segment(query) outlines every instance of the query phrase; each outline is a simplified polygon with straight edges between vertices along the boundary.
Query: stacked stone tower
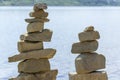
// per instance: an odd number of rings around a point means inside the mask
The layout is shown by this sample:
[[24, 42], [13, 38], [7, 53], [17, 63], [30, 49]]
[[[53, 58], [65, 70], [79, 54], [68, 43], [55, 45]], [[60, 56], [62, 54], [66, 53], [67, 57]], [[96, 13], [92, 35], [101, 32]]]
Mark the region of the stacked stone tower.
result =
[[34, 11], [30, 13], [30, 17], [34, 17], [33, 18], [27, 19], [24, 20], [29, 23], [27, 27], [27, 33], [20, 36], [20, 41], [18, 43], [18, 51], [21, 53], [11, 57], [9, 57], [9, 62], [12, 62], [21, 61], [18, 65], [18, 72], [20, 73], [18, 77], [10, 79], [11, 80], [56, 80], [56, 77], [58, 73], [58, 70], [51, 70], [49, 60], [47, 60], [51, 58], [55, 55], [56, 51], [55, 49], [50, 48], [44, 49], [43, 44], [43, 42], [50, 42], [51, 40], [52, 35], [52, 31], [48, 29], [44, 29], [44, 22], [48, 22], [49, 20], [48, 18], [47, 20], [48, 13], [43, 10], [47, 9], [47, 5], [43, 3], [37, 3], [39, 4], [35, 4], [33, 9]]
[[77, 54], [79, 54], [75, 60], [75, 62], [76, 72], [72, 73], [69, 73], [69, 80], [108, 80], [107, 75], [105, 71], [97, 71], [97, 70], [106, 68], [105, 67], [105, 57], [101, 54], [99, 54], [93, 51], [96, 51], [98, 48], [98, 43], [96, 39], [99, 39], [100, 37], [99, 33], [98, 31], [94, 31], [94, 27], [92, 26], [87, 27], [84, 31], [85, 32], [79, 33], [79, 38], [80, 42], [76, 43], [75, 42], [72, 46], [72, 53]]

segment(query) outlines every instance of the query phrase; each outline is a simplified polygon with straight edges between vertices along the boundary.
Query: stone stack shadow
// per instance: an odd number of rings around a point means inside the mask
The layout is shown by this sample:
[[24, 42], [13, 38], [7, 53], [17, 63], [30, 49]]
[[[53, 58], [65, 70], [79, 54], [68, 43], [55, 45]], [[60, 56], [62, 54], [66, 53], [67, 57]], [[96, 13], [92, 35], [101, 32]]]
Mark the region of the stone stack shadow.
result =
[[25, 20], [28, 24], [27, 29], [27, 33], [21, 35], [20, 37], [20, 41], [18, 41], [18, 50], [20, 53], [11, 57], [9, 57], [9, 62], [12, 62], [21, 61], [18, 65], [18, 70], [19, 74], [16, 78], [12, 78], [9, 80], [56, 80], [56, 77], [58, 73], [58, 70], [51, 70], [49, 59], [54, 57], [53, 56], [55, 55], [56, 51], [55, 49], [50, 48], [44, 49], [43, 42], [50, 42], [52, 37], [52, 31], [48, 29], [44, 29], [44, 23], [49, 21], [49, 19], [47, 19], [48, 13], [43, 10], [47, 9], [47, 5], [44, 3], [37, 3], [39, 4], [35, 4], [33, 10], [35, 10], [28, 15], [33, 18], [25, 19]]
[[77, 72], [69, 73], [69, 80], [108, 80], [107, 73], [104, 71], [97, 71], [100, 69], [104, 69], [106, 64], [104, 63], [106, 62], [105, 57], [101, 54], [99, 54], [93, 51], [96, 51], [98, 48], [98, 43], [97, 39], [101, 38], [100, 37], [99, 33], [98, 31], [94, 31], [94, 27], [92, 26], [87, 27], [85, 30], [83, 30], [85, 31], [78, 34], [80, 42], [74, 43], [72, 46], [72, 50], [70, 51], [74, 54], [80, 54], [76, 57], [75, 61], [75, 65], [76, 71]]

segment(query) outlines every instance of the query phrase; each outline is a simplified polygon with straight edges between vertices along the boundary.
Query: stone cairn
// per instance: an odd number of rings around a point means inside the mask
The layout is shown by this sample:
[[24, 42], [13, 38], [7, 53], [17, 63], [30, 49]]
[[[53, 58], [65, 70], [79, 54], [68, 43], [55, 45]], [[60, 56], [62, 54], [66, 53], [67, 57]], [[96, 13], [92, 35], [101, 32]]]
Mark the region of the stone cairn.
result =
[[85, 32], [79, 33], [79, 38], [80, 42], [76, 43], [75, 42], [72, 46], [72, 48], [71, 52], [75, 54], [77, 53], [79, 54], [75, 60], [75, 62], [76, 72], [72, 73], [69, 73], [69, 80], [108, 80], [107, 73], [104, 71], [97, 71], [97, 70], [106, 68], [105, 67], [105, 57], [101, 54], [99, 54], [93, 51], [96, 51], [98, 48], [98, 43], [96, 39], [99, 39], [100, 37], [99, 33], [98, 31], [94, 31], [94, 27], [92, 26], [87, 27], [84, 31]]
[[50, 63], [48, 59], [52, 58], [55, 55], [56, 51], [55, 49], [50, 48], [44, 49], [43, 46], [43, 42], [49, 42], [51, 41], [52, 33], [53, 32], [48, 29], [44, 29], [44, 22], [48, 22], [49, 20], [48, 18], [47, 20], [48, 13], [43, 10], [47, 9], [47, 5], [44, 3], [37, 3], [39, 4], [35, 4], [33, 9], [34, 11], [29, 13], [30, 17], [34, 17], [33, 18], [27, 19], [24, 20], [28, 23], [29, 23], [27, 27], [27, 33], [20, 36], [20, 41], [18, 43], [18, 51], [21, 53], [8, 58], [10, 63], [11, 62], [21, 61], [18, 65], [18, 72], [20, 73], [17, 78], [12, 78], [9, 80], [56, 80], [56, 77], [58, 73], [58, 70], [51, 70], [50, 65]]

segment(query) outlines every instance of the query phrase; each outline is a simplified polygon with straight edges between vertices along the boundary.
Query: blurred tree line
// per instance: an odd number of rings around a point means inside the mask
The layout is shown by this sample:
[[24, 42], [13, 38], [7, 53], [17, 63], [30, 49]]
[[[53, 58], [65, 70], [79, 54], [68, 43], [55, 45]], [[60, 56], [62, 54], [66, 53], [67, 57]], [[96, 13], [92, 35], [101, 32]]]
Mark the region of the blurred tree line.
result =
[[42, 2], [46, 3], [50, 6], [119, 6], [120, 4], [120, 0], [0, 0], [0, 6], [31, 6], [35, 3]]

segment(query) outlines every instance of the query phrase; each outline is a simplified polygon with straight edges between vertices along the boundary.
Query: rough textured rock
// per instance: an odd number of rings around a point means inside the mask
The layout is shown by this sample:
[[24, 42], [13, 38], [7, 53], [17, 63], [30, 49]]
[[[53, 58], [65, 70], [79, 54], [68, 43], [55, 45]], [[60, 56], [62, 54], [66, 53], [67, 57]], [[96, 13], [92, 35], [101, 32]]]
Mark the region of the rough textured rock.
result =
[[34, 50], [43, 49], [43, 42], [39, 42], [33, 43], [25, 41], [19, 41], [18, 44], [18, 51], [21, 52], [25, 52]]
[[105, 62], [106, 62], [105, 58], [102, 54], [92, 53], [82, 53], [82, 54], [78, 56], [75, 60], [76, 73], [77, 72], [79, 74], [83, 74], [95, 71], [100, 69], [104, 69], [105, 67]]
[[46, 29], [44, 30], [43, 31], [43, 32], [32, 33], [28, 34], [21, 35], [20, 38], [22, 40], [31, 41], [35, 42], [33, 41], [43, 41], [47, 42], [51, 41], [52, 33], [53, 32], [47, 29]]
[[97, 50], [98, 48], [98, 42], [96, 41], [91, 41], [87, 42], [81, 42], [75, 43], [72, 45], [72, 49], [71, 52], [73, 53], [77, 53], [88, 52], [92, 52]]
[[36, 12], [30, 12], [29, 16], [31, 17], [40, 18], [48, 17], [48, 13], [47, 12], [43, 12], [45, 11], [41, 9], [42, 10], [40, 10]]
[[69, 80], [108, 80], [108, 78], [106, 72], [102, 71], [97, 71], [95, 72], [90, 73], [86, 74], [82, 74], [72, 73], [69, 74]]
[[48, 60], [49, 59], [29, 59], [31, 60], [26, 60], [19, 63], [18, 66], [18, 72], [28, 73], [32, 73], [43, 72], [50, 71], [50, 64]]
[[100, 37], [99, 32], [97, 31], [88, 31], [90, 32], [85, 32], [79, 33], [79, 39], [81, 42], [85, 41], [89, 41], [99, 39]]
[[56, 80], [56, 77], [58, 73], [58, 70], [53, 70], [45, 72], [44, 72], [32, 74], [21, 73], [17, 78], [13, 78], [9, 80]]
[[90, 31], [94, 31], [94, 26], [89, 26], [87, 27], [86, 27], [84, 31], [86, 32]]
[[34, 11], [38, 11], [42, 9], [47, 9], [47, 4], [45, 3], [38, 3], [34, 5], [33, 9]]
[[29, 33], [34, 32], [42, 32], [44, 28], [44, 23], [42, 22], [35, 22], [28, 24], [27, 29], [28, 34]]
[[39, 22], [49, 22], [49, 19], [45, 18], [39, 18], [41, 19], [34, 18], [30, 18], [32, 19], [26, 19], [24, 20], [28, 23]]
[[56, 51], [55, 49], [46, 49], [42, 50], [38, 50], [26, 52], [21, 54], [15, 55], [11, 57], [9, 57], [9, 62], [14, 62], [23, 60], [28, 59], [49, 59], [53, 57], [55, 55]]

